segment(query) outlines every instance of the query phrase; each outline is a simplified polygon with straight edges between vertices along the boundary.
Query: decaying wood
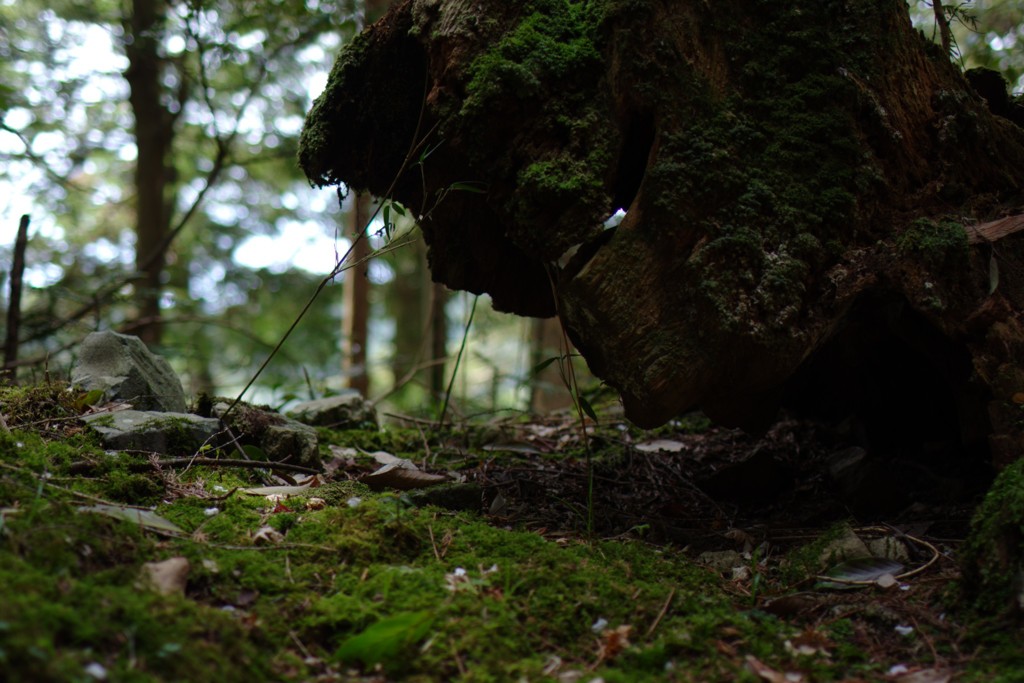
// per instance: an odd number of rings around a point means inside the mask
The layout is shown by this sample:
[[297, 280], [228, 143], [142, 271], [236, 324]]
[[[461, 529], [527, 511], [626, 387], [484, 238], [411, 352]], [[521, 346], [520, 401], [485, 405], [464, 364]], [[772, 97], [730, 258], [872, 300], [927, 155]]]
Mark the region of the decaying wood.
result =
[[[393, 197], [421, 215], [433, 278], [453, 288], [489, 293], [499, 309], [536, 317], [558, 314], [593, 371], [620, 392], [628, 418], [643, 426], [656, 426], [695, 406], [719, 422], [756, 428], [783, 407], [834, 417], [855, 416], [873, 441], [918, 448], [931, 435], [952, 448], [1007, 453], [1024, 448], [1014, 394], [1024, 395], [1023, 283], [1010, 266], [993, 286], [991, 255], [979, 242], [999, 240], [1000, 266], [1024, 262], [1017, 218], [1024, 203], [1024, 131], [989, 111], [947, 56], [913, 29], [903, 0], [611, 2], [406, 0], [341, 52], [325, 91], [308, 115], [298, 158], [310, 180], [379, 194], [394, 186]], [[431, 152], [408, 169], [401, 163], [411, 143]], [[627, 212], [617, 228], [604, 222], [618, 208]], [[427, 140], [411, 140], [416, 130], [433, 132]]]
[[1024, 228], [1024, 213], [972, 226], [965, 226], [969, 243], [973, 244], [994, 242], [1018, 232]]

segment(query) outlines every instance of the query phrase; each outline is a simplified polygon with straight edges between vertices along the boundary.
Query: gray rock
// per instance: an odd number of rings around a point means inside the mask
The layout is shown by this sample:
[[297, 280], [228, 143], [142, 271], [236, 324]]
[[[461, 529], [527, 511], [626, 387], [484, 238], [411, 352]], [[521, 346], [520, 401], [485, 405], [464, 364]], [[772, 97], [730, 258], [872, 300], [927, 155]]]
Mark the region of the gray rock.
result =
[[[243, 444], [253, 444], [263, 452], [268, 460], [284, 462], [319, 469], [322, 464], [319, 453], [318, 437], [314, 428], [283, 416], [275, 412], [240, 403], [228, 416], [226, 421]], [[222, 417], [228, 409], [228, 403], [218, 403], [213, 406], [213, 414], [218, 417]]]
[[286, 413], [291, 417], [306, 424], [341, 430], [370, 426], [377, 427], [376, 409], [355, 390], [348, 390], [340, 395], [299, 403]]
[[270, 460], [287, 462], [313, 468], [321, 468], [321, 462], [318, 446], [318, 438], [316, 432], [312, 427], [290, 419], [281, 417], [282, 423], [269, 425], [260, 439], [260, 446]]
[[142, 341], [136, 337], [107, 331], [90, 333], [80, 345], [78, 361], [72, 370], [72, 385], [85, 391], [102, 390], [106, 401], [127, 401], [136, 409], [183, 413], [186, 409], [186, 399], [181, 383], [166, 360], [150, 352]]
[[723, 573], [731, 572], [734, 568], [744, 566], [750, 563], [750, 560], [746, 559], [738, 552], [734, 550], [725, 550], [723, 551], [706, 551], [700, 554], [697, 558], [698, 562], [718, 572]]
[[196, 452], [205, 444], [216, 446], [222, 445], [218, 434], [222, 431], [219, 419], [203, 418], [192, 414], [129, 410], [118, 411], [86, 415], [82, 417], [89, 427], [99, 434], [105, 447], [114, 450], [136, 450], [178, 456], [186, 456]]

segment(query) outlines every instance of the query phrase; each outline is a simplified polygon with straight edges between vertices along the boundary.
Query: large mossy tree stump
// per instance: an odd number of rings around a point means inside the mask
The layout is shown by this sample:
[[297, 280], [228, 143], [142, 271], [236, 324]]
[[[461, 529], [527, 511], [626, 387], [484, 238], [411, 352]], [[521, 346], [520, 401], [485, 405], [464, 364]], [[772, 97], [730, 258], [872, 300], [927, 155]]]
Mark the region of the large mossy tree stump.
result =
[[[532, 316], [558, 315], [594, 372], [621, 393], [628, 418], [650, 427], [696, 406], [721, 423], [752, 427], [766, 423], [781, 405], [831, 417], [857, 415], [870, 438], [900, 448], [935, 442], [1011, 460], [1019, 454], [1024, 380], [1021, 322], [1023, 243], [1012, 218], [995, 229], [987, 223], [1020, 213], [1024, 183], [1024, 131], [991, 111], [947, 57], [913, 29], [903, 0], [586, 0], [407, 0], [343, 49], [324, 92], [307, 117], [299, 162], [312, 181], [392, 197], [420, 215], [434, 279], [456, 289], [489, 293], [499, 309]], [[627, 212], [617, 228], [605, 222], [619, 208]]]

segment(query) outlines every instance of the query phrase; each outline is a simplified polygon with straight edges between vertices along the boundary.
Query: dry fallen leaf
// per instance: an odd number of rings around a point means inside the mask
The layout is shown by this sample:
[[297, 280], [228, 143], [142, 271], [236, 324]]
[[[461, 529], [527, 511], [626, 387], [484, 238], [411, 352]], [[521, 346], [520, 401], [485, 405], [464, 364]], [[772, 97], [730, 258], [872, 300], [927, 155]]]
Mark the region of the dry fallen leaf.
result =
[[275, 545], [280, 543], [284, 540], [284, 536], [274, 528], [269, 526], [263, 526], [254, 533], [253, 538], [254, 543], [258, 545]]
[[807, 656], [818, 655], [826, 658], [830, 656], [831, 641], [821, 633], [812, 629], [808, 629], [785, 641], [784, 644], [786, 650], [792, 654]]
[[629, 639], [632, 629], [632, 625], [621, 625], [614, 629], [609, 629], [602, 632], [599, 647], [598, 657], [600, 662], [608, 661], [614, 658], [624, 650], [629, 647], [630, 643]]
[[952, 672], [947, 669], [930, 668], [918, 670], [901, 676], [895, 679], [895, 683], [948, 683], [952, 678]]
[[799, 683], [804, 680], [801, 674], [793, 672], [783, 673], [775, 670], [759, 661], [757, 658], [751, 655], [746, 655], [745, 662], [748, 670], [769, 683]]
[[317, 475], [313, 475], [300, 484], [291, 486], [268, 486], [240, 489], [240, 492], [250, 495], [259, 495], [268, 497], [273, 496], [286, 497], [294, 495], [298, 495], [306, 492], [311, 488], [319, 487], [323, 484]]
[[686, 448], [686, 444], [680, 441], [661, 439], [654, 440], [635, 444], [634, 448], [639, 451], [649, 453], [661, 452], [674, 453], [681, 452]]
[[410, 490], [432, 486], [450, 481], [447, 476], [428, 473], [413, 469], [406, 468], [397, 463], [393, 463], [383, 466], [374, 472], [361, 476], [358, 480], [377, 491], [387, 488], [402, 490]]
[[162, 595], [183, 595], [184, 593], [190, 568], [190, 564], [187, 558], [181, 557], [174, 557], [163, 561], [143, 563], [141, 570], [142, 574], [141, 578], [144, 585], [154, 589]]
[[420, 469], [410, 460], [398, 457], [385, 451], [364, 452], [364, 454], [371, 456], [375, 461], [381, 465], [396, 465], [403, 468], [414, 470]]
[[155, 531], [172, 534], [184, 534], [183, 530], [169, 521], [155, 514], [152, 510], [142, 509], [130, 506], [101, 503], [96, 505], [78, 507], [79, 512], [97, 513], [131, 522]]

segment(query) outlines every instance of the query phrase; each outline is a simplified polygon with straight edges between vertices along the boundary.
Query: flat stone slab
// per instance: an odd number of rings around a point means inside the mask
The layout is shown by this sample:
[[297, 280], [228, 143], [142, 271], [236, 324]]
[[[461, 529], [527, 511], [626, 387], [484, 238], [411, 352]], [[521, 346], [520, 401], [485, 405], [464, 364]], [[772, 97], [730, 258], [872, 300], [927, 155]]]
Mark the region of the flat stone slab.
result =
[[[225, 420], [243, 444], [253, 444], [260, 449], [269, 461], [286, 462], [316, 469], [322, 466], [319, 450], [318, 437], [315, 429], [308, 425], [286, 417], [278, 413], [241, 403]], [[213, 414], [222, 418], [228, 409], [228, 403], [216, 403], [213, 408]]]
[[358, 391], [352, 390], [339, 395], [298, 403], [287, 412], [288, 416], [308, 425], [319, 426], [335, 429], [351, 429], [369, 426], [376, 427], [378, 423], [375, 409]]
[[82, 416], [87, 425], [99, 434], [105, 447], [114, 450], [136, 450], [169, 455], [182, 456], [189, 455], [199, 450], [204, 444], [219, 445], [218, 434], [223, 431], [219, 420], [185, 413], [129, 410], [113, 411]]

